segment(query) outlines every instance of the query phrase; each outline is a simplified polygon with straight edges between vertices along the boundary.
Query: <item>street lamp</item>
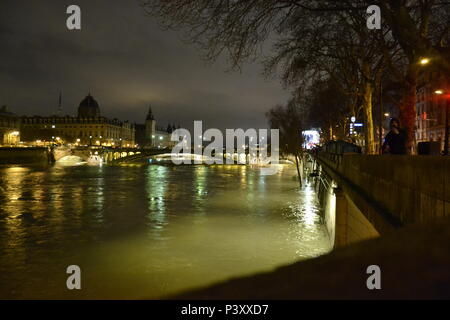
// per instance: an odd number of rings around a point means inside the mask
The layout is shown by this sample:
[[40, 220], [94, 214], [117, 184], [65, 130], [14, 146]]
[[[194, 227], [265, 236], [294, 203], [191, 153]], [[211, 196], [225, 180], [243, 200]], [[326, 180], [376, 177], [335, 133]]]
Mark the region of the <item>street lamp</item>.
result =
[[[449, 96], [447, 91], [446, 93], [446, 104], [445, 109], [446, 107], [445, 114], [445, 131], [444, 148], [443, 155], [448, 155], [449, 151], [449, 123], [448, 125], [449, 117], [449, 107], [450, 109], [449, 102]], [[423, 57], [419, 62], [422, 66], [426, 65], [430, 62], [429, 58]], [[442, 95], [444, 94], [444, 90], [439, 89], [434, 91], [434, 94], [438, 95]]]
[[430, 59], [428, 58], [423, 58], [418, 62], [422, 65], [427, 65], [430, 61]]
[[[445, 101], [446, 101], [445, 110], [445, 133], [444, 146], [444, 150], [443, 155], [448, 155], [449, 150], [449, 113], [450, 105], [449, 103], [450, 97], [447, 93], [444, 97], [446, 98]], [[434, 93], [439, 96], [444, 95], [444, 91], [439, 89], [440, 90], [435, 90]]]

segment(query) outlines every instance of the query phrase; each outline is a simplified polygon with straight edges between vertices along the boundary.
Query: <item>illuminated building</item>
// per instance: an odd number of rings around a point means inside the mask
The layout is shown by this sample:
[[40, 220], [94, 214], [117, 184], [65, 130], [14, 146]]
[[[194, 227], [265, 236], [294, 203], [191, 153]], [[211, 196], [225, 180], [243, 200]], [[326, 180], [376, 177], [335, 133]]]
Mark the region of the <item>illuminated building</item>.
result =
[[441, 145], [440, 150], [444, 149], [445, 123], [445, 108], [446, 108], [444, 99], [434, 93], [436, 89], [441, 88], [445, 82], [441, 73], [437, 71], [432, 71], [428, 72], [424, 72], [420, 77], [416, 96], [416, 110], [417, 114], [416, 123], [416, 142], [438, 141]]
[[16, 146], [20, 141], [20, 120], [18, 116], [11, 112], [10, 113], [5, 105], [0, 108], [0, 129], [1, 139], [0, 144], [4, 146]]
[[135, 147], [135, 126], [127, 121], [120, 121], [116, 119], [111, 119], [101, 116], [99, 104], [89, 93], [79, 104], [77, 117], [67, 116], [52, 116], [48, 117], [34, 116], [29, 117], [25, 116], [21, 118], [21, 133], [23, 141], [32, 143], [38, 141], [43, 143], [48, 142], [62, 144], [71, 143], [81, 145], [92, 145], [118, 147]]
[[158, 127], [154, 115], [150, 106], [146, 119], [145, 124], [136, 124], [136, 140], [139, 145], [148, 148], [172, 148], [176, 143], [171, 141], [171, 135], [172, 131], [176, 129], [174, 125], [168, 125], [167, 128]]

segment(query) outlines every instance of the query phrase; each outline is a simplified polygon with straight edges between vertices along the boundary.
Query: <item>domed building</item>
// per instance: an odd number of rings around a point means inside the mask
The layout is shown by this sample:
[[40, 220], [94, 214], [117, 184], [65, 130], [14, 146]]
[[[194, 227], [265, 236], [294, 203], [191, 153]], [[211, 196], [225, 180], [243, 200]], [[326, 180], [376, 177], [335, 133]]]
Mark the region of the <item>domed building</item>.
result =
[[117, 147], [135, 147], [135, 125], [127, 121], [120, 121], [117, 119], [111, 119], [101, 116], [99, 103], [95, 100], [93, 96], [89, 93], [79, 104], [76, 117], [67, 115], [65, 116], [56, 115], [48, 117], [35, 116], [29, 117], [26, 116], [21, 118], [21, 130], [23, 141], [32, 142], [38, 144], [55, 143], [62, 144], [71, 143], [79, 145]]
[[78, 108], [78, 117], [81, 118], [93, 118], [100, 117], [100, 110], [99, 105], [96, 100], [92, 97], [90, 93], [81, 101], [81, 102]]

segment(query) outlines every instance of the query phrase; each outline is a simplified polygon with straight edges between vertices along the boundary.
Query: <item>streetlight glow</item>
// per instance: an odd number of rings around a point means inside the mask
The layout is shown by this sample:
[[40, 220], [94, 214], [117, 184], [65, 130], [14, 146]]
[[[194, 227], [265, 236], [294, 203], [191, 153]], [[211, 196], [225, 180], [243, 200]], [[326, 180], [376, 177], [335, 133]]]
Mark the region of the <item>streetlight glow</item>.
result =
[[436, 90], [434, 93], [438, 95], [442, 95], [443, 94], [443, 90]]
[[427, 58], [423, 58], [420, 60], [420, 64], [423, 65], [425, 65], [429, 63], [431, 61]]

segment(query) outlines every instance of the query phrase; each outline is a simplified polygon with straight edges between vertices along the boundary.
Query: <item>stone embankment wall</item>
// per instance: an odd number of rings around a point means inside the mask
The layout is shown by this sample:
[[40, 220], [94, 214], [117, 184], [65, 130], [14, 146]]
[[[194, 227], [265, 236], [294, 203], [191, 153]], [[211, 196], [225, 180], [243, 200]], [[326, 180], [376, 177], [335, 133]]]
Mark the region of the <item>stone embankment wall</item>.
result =
[[42, 148], [37, 147], [33, 148], [0, 148], [0, 164], [21, 164], [42, 163], [46, 163], [50, 161], [50, 153], [47, 148]]

